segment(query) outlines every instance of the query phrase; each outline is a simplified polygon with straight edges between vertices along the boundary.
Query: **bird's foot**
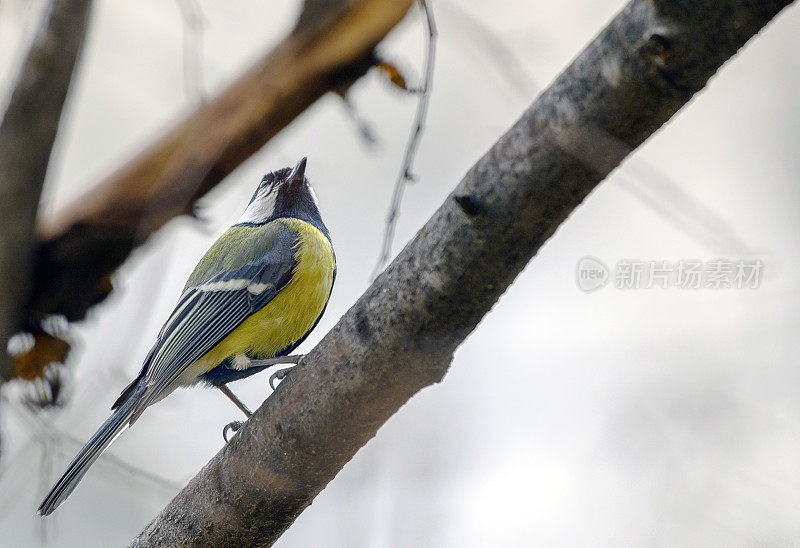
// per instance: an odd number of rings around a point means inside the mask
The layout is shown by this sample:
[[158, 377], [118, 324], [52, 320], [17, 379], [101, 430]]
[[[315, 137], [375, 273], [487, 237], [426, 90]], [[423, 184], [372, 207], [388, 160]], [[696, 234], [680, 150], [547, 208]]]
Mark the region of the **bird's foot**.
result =
[[242, 427], [244, 423], [243, 421], [233, 421], [225, 426], [223, 429], [223, 438], [226, 443], [230, 442], [228, 436], [229, 431], [235, 434]]
[[276, 371], [270, 376], [269, 380], [269, 384], [273, 391], [276, 390], [275, 380], [281, 381], [285, 378], [289, 371], [293, 369], [299, 364], [299, 359], [298, 362], [295, 366], [280, 369]]

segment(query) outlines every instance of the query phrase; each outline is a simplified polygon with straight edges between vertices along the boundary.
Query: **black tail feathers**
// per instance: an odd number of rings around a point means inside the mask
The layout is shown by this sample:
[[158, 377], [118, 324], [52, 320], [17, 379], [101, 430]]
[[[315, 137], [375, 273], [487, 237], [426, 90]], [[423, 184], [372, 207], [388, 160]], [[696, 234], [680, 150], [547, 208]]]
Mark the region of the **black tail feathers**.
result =
[[119, 400], [115, 403], [114, 412], [98, 430], [74, 458], [62, 476], [51, 489], [38, 509], [39, 515], [46, 516], [52, 513], [72, 492], [90, 467], [104, 451], [125, 428], [137, 404], [145, 390], [145, 382], [140, 378], [133, 384], [126, 388]]

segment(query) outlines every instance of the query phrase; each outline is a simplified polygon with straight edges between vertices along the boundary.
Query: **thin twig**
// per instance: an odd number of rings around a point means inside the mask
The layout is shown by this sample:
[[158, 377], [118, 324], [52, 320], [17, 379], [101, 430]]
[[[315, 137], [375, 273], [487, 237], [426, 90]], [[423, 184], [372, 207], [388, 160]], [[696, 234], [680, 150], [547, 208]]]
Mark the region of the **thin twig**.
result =
[[369, 148], [374, 149], [378, 144], [378, 139], [366, 119], [361, 116], [353, 102], [352, 97], [348, 94], [343, 94], [342, 99], [346, 113], [349, 119], [354, 123], [363, 143], [366, 144]]
[[205, 26], [205, 21], [201, 8], [196, 0], [178, 0], [178, 6], [180, 10], [183, 22], [183, 43], [182, 48], [184, 85], [187, 96], [192, 102], [203, 102], [207, 96], [203, 85], [203, 42]]
[[[3, 399], [9, 408], [14, 411], [20, 420], [27, 423], [31, 428], [30, 432], [36, 441], [41, 445], [46, 459], [52, 456], [56, 451], [60, 451], [61, 444], [65, 441], [78, 449], [84, 445], [83, 441], [59, 429], [47, 420], [37, 411], [10, 399]], [[182, 483], [168, 479], [131, 464], [110, 452], [105, 452], [99, 457], [100, 461], [111, 465], [137, 478], [146, 480], [163, 489], [171, 492], [181, 487]], [[43, 464], [43, 469], [40, 475], [44, 482], [42, 489], [47, 489], [49, 481], [51, 462], [47, 461]]]
[[418, 90], [419, 97], [412, 131], [406, 145], [402, 164], [396, 181], [388, 215], [387, 215], [383, 241], [380, 256], [371, 276], [373, 281], [388, 262], [390, 258], [392, 245], [395, 233], [397, 220], [404, 190], [407, 183], [416, 179], [412, 172], [414, 158], [418, 148], [423, 131], [426, 118], [432, 84], [436, 47], [437, 31], [433, 12], [429, 0], [418, 0], [425, 16], [424, 21], [426, 33], [426, 55], [424, 64], [422, 81]]

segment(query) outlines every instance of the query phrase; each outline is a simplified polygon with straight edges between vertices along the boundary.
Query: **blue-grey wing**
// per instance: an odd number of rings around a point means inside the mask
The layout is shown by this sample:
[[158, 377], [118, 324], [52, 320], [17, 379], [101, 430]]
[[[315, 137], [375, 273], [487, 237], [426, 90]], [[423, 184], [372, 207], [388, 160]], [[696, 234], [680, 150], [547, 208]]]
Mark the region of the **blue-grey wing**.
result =
[[248, 262], [236, 269], [210, 277], [200, 284], [185, 291], [172, 314], [165, 324], [152, 351], [145, 375], [147, 389], [131, 421], [135, 420], [148, 405], [158, 400], [160, 396], [184, 370], [214, 347], [248, 317], [271, 301], [290, 280], [296, 264], [294, 249], [298, 241], [298, 236], [286, 227], [281, 227], [280, 232], [264, 255], [260, 259]]

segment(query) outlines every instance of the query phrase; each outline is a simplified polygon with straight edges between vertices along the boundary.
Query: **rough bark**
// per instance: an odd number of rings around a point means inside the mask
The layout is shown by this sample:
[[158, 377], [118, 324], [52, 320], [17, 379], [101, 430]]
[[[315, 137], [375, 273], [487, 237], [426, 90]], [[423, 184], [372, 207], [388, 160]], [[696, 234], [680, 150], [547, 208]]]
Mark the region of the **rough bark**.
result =
[[31, 259], [34, 243], [33, 232], [38, 203], [74, 68], [84, 40], [91, 4], [91, 0], [55, 0], [50, 8], [47, 20], [35, 37], [21, 70], [0, 128], [0, 297], [0, 380], [15, 377], [5, 351], [7, 340], [23, 325], [25, 317], [22, 310], [30, 288]]
[[468, 173], [445, 202], [394, 261], [320, 343], [265, 402], [242, 429], [133, 541], [132, 546], [267, 546], [272, 544], [319, 492], [397, 409], [419, 390], [442, 379], [457, 348], [556, 228], [603, 178], [702, 89], [717, 69], [791, 1], [699, 0], [633, 0], [603, 30]]

